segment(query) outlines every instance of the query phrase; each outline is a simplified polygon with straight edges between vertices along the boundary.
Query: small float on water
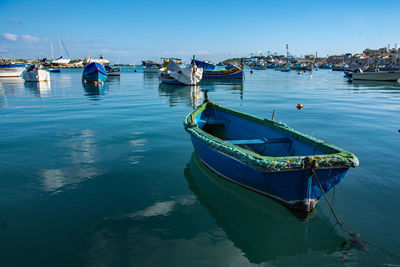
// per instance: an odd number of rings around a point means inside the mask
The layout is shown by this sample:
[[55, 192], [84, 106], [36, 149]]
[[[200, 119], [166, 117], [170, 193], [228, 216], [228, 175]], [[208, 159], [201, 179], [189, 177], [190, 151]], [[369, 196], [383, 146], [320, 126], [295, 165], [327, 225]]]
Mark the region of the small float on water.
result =
[[333, 145], [298, 132], [281, 123], [266, 119], [260, 118], [229, 109], [209, 101], [206, 92], [204, 103], [188, 115], [184, 121], [185, 130], [191, 135], [193, 145], [202, 162], [215, 172], [224, 178], [246, 188], [276, 200], [291, 208], [307, 212], [311, 211], [322, 196], [338, 184], [344, 177], [350, 167], [356, 167], [359, 163], [356, 156]]
[[194, 61], [197, 66], [198, 67], [203, 68], [203, 79], [242, 79], [244, 78], [243, 71], [243, 67], [238, 67], [233, 65], [229, 65], [224, 68], [218, 69], [216, 69], [216, 65], [201, 61], [196, 60]]
[[203, 69], [198, 67], [193, 63], [183, 68], [181, 67], [171, 59], [170, 59], [167, 66], [160, 69], [158, 75], [162, 83], [172, 84], [187, 85], [194, 85], [198, 84], [201, 80], [203, 75]]
[[83, 79], [88, 82], [99, 83], [101, 83], [105, 81], [107, 77], [107, 72], [102, 65], [96, 62], [92, 62], [87, 65], [86, 66], [83, 72]]
[[23, 78], [24, 78], [26, 82], [35, 82], [50, 81], [50, 73], [47, 71], [42, 69], [41, 66], [31, 65], [24, 73]]

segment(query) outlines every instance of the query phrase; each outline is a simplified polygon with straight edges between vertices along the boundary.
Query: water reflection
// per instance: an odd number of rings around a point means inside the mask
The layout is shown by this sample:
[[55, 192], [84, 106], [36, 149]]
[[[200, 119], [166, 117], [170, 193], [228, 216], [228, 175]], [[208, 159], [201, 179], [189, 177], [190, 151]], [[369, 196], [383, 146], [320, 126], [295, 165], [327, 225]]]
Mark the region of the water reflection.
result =
[[51, 92], [51, 85], [50, 81], [44, 81], [40, 82], [25, 82], [25, 88], [27, 89], [36, 96], [39, 97], [49, 97]]
[[134, 132], [131, 134], [132, 138], [129, 142], [132, 147], [131, 152], [131, 156], [128, 157], [128, 161], [130, 165], [136, 165], [140, 163], [143, 158], [143, 153], [147, 151], [146, 146], [148, 142], [149, 141], [145, 138], [145, 134], [142, 132]]
[[297, 219], [282, 206], [276, 202], [242, 188], [223, 179], [216, 175], [203, 165], [195, 152], [185, 170], [185, 176], [188, 182], [190, 190], [196, 195], [200, 202], [204, 206], [233, 243], [238, 248], [243, 252], [250, 262], [255, 263], [268, 262], [279, 257], [292, 256], [300, 254], [306, 254], [310, 251], [318, 251], [330, 254], [341, 250], [344, 239], [338, 235], [334, 227], [327, 218], [316, 216], [306, 221]]
[[43, 189], [54, 194], [58, 193], [67, 187], [69, 189], [73, 188], [84, 180], [92, 178], [101, 174], [101, 171], [93, 167], [75, 165], [57, 169], [46, 169], [39, 171], [42, 178]]
[[105, 92], [108, 88], [108, 86], [107, 82], [104, 82], [100, 84], [89, 83], [87, 82], [82, 82], [82, 85], [86, 93], [85, 95], [88, 96], [89, 99], [92, 100], [96, 101], [101, 99], [101, 96], [105, 94]]
[[107, 77], [107, 82], [116, 83], [120, 83], [120, 77], [122, 76], [118, 75], [112, 75]]
[[14, 78], [0, 78], [0, 83], [2, 86], [4, 90], [3, 91], [3, 95], [5, 96], [22, 94], [24, 90], [24, 81], [22, 78], [18, 77]]
[[143, 78], [146, 80], [156, 80], [154, 79], [158, 80], [158, 73], [154, 72], [156, 73], [147, 72], [143, 72]]
[[200, 103], [202, 99], [203, 95], [202, 91], [200, 86], [196, 85], [197, 86], [190, 86], [174, 85], [159, 83], [159, 90], [160, 96], [165, 96], [169, 98], [169, 103], [171, 107], [176, 106], [180, 103], [186, 103], [193, 107], [197, 107]]
[[362, 89], [375, 88], [373, 89], [392, 90], [392, 89], [399, 90], [400, 88], [400, 84], [399, 82], [381, 81], [369, 81], [357, 80], [353, 80], [352, 82], [351, 80], [351, 85], [356, 88]]
[[99, 156], [97, 151], [96, 134], [92, 129], [83, 129], [78, 132], [66, 133], [62, 133], [62, 143], [59, 145], [67, 150], [69, 154], [65, 160], [65, 162], [71, 163], [71, 166], [65, 166], [60, 168], [46, 169], [41, 170], [40, 174], [43, 180], [42, 184], [45, 191], [56, 193], [61, 192], [62, 189], [68, 188], [72, 188], [84, 180], [92, 178], [105, 172], [95, 165], [99, 160]]
[[238, 94], [240, 95], [240, 99], [243, 100], [243, 80], [239, 80], [233, 79], [232, 80], [226, 79], [218, 79], [214, 80], [212, 79], [208, 79], [206, 80], [202, 80], [201, 82], [201, 86], [205, 89], [209, 90], [210, 91], [230, 91], [234, 94]]

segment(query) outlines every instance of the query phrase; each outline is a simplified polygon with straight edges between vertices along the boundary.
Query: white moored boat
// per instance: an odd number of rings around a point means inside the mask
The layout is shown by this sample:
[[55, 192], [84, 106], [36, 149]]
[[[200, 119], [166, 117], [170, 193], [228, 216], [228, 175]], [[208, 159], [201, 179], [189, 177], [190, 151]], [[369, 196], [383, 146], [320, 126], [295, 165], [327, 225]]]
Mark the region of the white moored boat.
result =
[[203, 68], [198, 68], [195, 63], [193, 63], [183, 68], [182, 68], [172, 60], [169, 60], [168, 64], [166, 68], [161, 68], [158, 75], [162, 83], [173, 84], [190, 85], [194, 85], [198, 84], [201, 80], [203, 75]]
[[379, 81], [396, 81], [400, 79], [400, 71], [384, 71], [366, 72], [362, 72], [360, 69], [360, 72], [352, 72], [351, 76], [352, 80], [360, 80]]
[[60, 57], [59, 58], [52, 61], [51, 60], [51, 64], [64, 65], [68, 64], [71, 60], [72, 59], [63, 58], [62, 56]]
[[25, 69], [25, 64], [4, 64], [0, 65], [0, 78], [13, 77], [20, 77], [20, 76]]
[[[51, 64], [58, 65], [66, 65], [70, 63], [71, 59], [67, 58], [64, 58], [62, 52], [62, 46], [69, 57], [69, 55], [68, 52], [63, 44], [61, 40], [61, 37], [59, 37], [60, 56], [60, 57], [56, 59], [51, 61]], [[52, 47], [52, 44], [50, 49], [53, 50]], [[52, 50], [52, 54], [53, 54], [53, 52]]]
[[38, 67], [34, 65], [32, 65], [25, 71], [24, 76], [23, 76], [26, 82], [33, 82], [50, 81], [50, 76], [49, 72], [40, 68], [40, 66]]

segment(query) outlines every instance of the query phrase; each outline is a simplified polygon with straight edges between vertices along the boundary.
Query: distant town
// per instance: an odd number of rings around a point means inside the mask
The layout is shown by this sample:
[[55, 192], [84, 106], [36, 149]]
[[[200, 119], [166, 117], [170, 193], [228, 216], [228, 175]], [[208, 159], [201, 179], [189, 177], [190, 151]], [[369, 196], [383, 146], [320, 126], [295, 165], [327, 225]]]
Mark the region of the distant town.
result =
[[[250, 66], [259, 65], [264, 65], [267, 67], [271, 67], [284, 64], [312, 64], [320, 67], [327, 66], [335, 66], [351, 64], [361, 66], [375, 65], [376, 66], [387, 66], [396, 67], [400, 66], [400, 49], [385, 47], [384, 48], [374, 49], [366, 49], [360, 53], [353, 54], [351, 53], [347, 53], [339, 55], [333, 55], [325, 57], [320, 57], [316, 54], [310, 54], [303, 57], [296, 57], [289, 54], [282, 55], [259, 52], [243, 58], [233, 58], [225, 60], [219, 63], [221, 65], [225, 65], [229, 64], [238, 65], [243, 63]], [[101, 56], [98, 58], [85, 57], [84, 59], [70, 59], [67, 63], [58, 59], [44, 58], [35, 60], [3, 58], [0, 59], [0, 64], [6, 64], [11, 62], [23, 64], [41, 64], [46, 67], [78, 68], [82, 68], [87, 64], [94, 62], [100, 63], [104, 65], [108, 65], [111, 63], [105, 58]], [[120, 66], [133, 67], [135, 64], [113, 64]]]

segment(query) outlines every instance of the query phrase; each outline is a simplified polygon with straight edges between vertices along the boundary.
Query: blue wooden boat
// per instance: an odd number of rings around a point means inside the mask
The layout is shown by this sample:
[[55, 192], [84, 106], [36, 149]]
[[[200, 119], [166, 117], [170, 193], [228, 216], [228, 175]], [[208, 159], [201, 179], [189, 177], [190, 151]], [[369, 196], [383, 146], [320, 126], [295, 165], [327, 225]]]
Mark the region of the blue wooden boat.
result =
[[216, 65], [201, 61], [195, 60], [196, 65], [200, 68], [203, 68], [203, 79], [243, 79], [244, 75], [243, 68], [232, 65], [227, 66], [223, 69], [216, 70]]
[[343, 150], [333, 145], [298, 132], [281, 123], [266, 119], [260, 118], [229, 109], [209, 101], [206, 94], [206, 100], [185, 118], [184, 123], [186, 131], [190, 133], [193, 145], [195, 150], [204, 164], [222, 177], [241, 186], [276, 200], [291, 208], [308, 212], [312, 210], [323, 195], [322, 189], [327, 192], [337, 185], [344, 177], [349, 168], [358, 166], [358, 159], [351, 153]]
[[107, 77], [107, 72], [101, 64], [94, 62], [93, 62], [85, 66], [83, 73], [83, 79], [87, 81], [88, 82], [93, 82], [97, 83], [100, 82], [100, 83], [105, 81]]

